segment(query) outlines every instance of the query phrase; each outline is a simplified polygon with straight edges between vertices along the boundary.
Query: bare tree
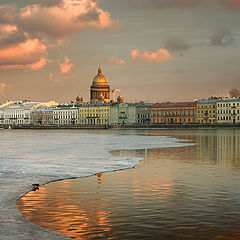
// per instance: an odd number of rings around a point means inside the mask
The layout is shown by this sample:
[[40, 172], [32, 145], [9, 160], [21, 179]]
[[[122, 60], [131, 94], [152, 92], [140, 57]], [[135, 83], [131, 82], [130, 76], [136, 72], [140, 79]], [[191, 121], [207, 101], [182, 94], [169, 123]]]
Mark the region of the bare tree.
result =
[[240, 97], [240, 90], [233, 88], [229, 91], [229, 96], [232, 97]]

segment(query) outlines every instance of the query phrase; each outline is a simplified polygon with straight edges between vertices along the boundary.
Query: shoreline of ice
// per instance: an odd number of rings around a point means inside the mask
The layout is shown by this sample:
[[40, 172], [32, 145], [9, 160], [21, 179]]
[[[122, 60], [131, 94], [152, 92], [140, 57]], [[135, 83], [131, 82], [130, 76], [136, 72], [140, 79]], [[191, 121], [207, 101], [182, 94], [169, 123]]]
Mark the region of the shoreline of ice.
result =
[[108, 172], [127, 169], [135, 167], [142, 158], [137, 158], [118, 156], [113, 156], [110, 152], [116, 150], [129, 149], [143, 149], [190, 146], [194, 144], [184, 142], [175, 138], [164, 136], [121, 135], [115, 134], [86, 134], [81, 131], [75, 132], [63, 131], [65, 132], [29, 131], [17, 131], [7, 132], [5, 131], [0, 133], [1, 162], [0, 180], [1, 180], [0, 196], [1, 208], [0, 213], [1, 217], [0, 224], [0, 234], [3, 239], [70, 239], [58, 233], [50, 231], [35, 225], [24, 218], [18, 210], [16, 206], [16, 200], [30, 191], [32, 187], [32, 183], [46, 184], [50, 182], [73, 178], [87, 177], [102, 172]]

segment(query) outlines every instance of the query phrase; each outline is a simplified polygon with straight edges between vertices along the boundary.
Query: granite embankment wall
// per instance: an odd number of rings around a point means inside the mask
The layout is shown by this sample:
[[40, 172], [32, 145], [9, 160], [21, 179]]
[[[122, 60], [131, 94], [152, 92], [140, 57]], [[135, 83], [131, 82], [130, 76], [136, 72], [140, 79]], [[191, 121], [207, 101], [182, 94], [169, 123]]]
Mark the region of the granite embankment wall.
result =
[[239, 123], [237, 124], [154, 124], [138, 125], [140, 124], [128, 125], [76, 125], [25, 125], [11, 125], [13, 126], [6, 125], [2, 126], [6, 129], [59, 129], [108, 129], [112, 128], [123, 129], [211, 129], [226, 128], [224, 129], [240, 128], [240, 124]]

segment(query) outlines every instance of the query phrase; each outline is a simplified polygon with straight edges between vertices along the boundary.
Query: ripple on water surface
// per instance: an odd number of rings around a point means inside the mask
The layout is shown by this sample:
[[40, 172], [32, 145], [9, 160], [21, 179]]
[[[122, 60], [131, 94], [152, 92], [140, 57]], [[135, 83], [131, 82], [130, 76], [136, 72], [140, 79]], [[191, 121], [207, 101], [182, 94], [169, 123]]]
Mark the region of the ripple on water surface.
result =
[[193, 146], [164, 149], [114, 151], [112, 154], [118, 156], [131, 156], [144, 158], [136, 168], [117, 172], [99, 174], [91, 177], [55, 182], [42, 186], [38, 191], [30, 192], [18, 201], [18, 206], [22, 214], [31, 221], [39, 225], [77, 239], [240, 239], [240, 192], [239, 188], [240, 174], [240, 144], [239, 134], [234, 134], [230, 136], [224, 132], [216, 132], [212, 134], [183, 134], [176, 137], [191, 140], [197, 144]]

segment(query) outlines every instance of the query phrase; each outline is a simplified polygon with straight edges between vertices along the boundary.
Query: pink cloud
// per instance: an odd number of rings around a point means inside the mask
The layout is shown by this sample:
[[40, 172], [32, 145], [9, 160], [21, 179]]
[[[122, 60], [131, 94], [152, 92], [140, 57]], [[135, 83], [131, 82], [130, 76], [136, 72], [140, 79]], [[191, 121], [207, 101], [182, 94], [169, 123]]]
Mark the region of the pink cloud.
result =
[[221, 2], [227, 6], [236, 9], [234, 8], [240, 9], [240, 0], [220, 0]]
[[28, 67], [29, 69], [34, 71], [37, 70], [41, 69], [46, 65], [47, 61], [47, 59], [43, 57], [37, 62], [32, 64], [31, 63]]
[[116, 65], [121, 65], [125, 64], [125, 60], [119, 58], [113, 57], [112, 57], [108, 59], [109, 62]]
[[37, 33], [41, 32], [51, 36], [59, 38], [81, 30], [86, 27], [90, 26], [100, 29], [113, 26], [114, 22], [111, 18], [109, 12], [102, 9], [98, 6], [98, 1], [92, 0], [63, 0], [61, 4], [51, 6], [47, 6], [39, 4], [32, 4], [20, 9], [19, 20], [19, 24], [24, 30], [28, 32]]
[[130, 55], [133, 61], [139, 61], [151, 63], [158, 63], [170, 60], [173, 58], [166, 48], [160, 48], [156, 50], [150, 50], [143, 52], [141, 52], [137, 49], [132, 50]]
[[60, 74], [68, 74], [70, 71], [74, 66], [74, 65], [69, 58], [65, 56], [62, 62], [60, 58], [58, 61], [58, 65], [60, 69]]
[[41, 68], [45, 65], [47, 61], [46, 57], [47, 53], [46, 52], [47, 48], [46, 46], [43, 42], [38, 39], [28, 39], [24, 42], [18, 43], [4, 48], [0, 48], [0, 69], [22, 69], [37, 70]]
[[60, 80], [59, 81], [59, 76], [55, 75], [57, 74], [51, 73], [49, 75], [49, 80], [55, 83], [59, 82]]
[[2, 25], [1, 27], [3, 32], [4, 31], [7, 33], [11, 33], [18, 30], [17, 27], [18, 26], [8, 24], [6, 25]]
[[5, 83], [0, 83], [0, 95], [3, 96], [5, 95], [5, 90], [10, 86]]

